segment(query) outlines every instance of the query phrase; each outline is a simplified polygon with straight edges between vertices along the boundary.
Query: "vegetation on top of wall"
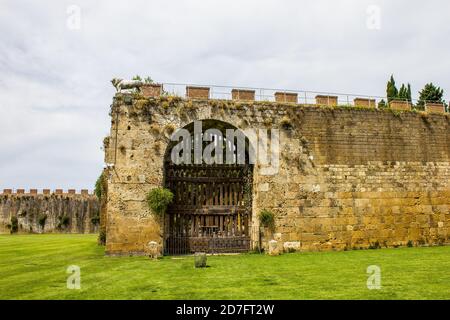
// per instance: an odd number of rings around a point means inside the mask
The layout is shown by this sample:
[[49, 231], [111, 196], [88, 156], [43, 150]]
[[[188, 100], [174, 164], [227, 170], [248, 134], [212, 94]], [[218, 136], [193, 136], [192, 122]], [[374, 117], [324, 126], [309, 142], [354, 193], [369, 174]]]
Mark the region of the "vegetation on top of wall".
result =
[[174, 194], [170, 190], [166, 188], [159, 187], [153, 189], [148, 193], [147, 198], [147, 202], [149, 207], [154, 215], [158, 217], [162, 217], [166, 212], [167, 208], [173, 200]]
[[400, 100], [407, 101], [411, 103], [412, 103], [411, 92], [411, 85], [408, 83], [407, 85], [403, 84], [402, 85], [399, 90], [397, 89], [394, 77], [392, 74], [386, 86], [386, 93], [388, 101], [388, 103], [392, 101], [393, 100]]
[[388, 106], [385, 100], [383, 98], [378, 104], [378, 109], [383, 109], [388, 107]]
[[150, 76], [148, 76], [143, 79], [142, 79], [140, 75], [137, 75], [133, 77], [132, 80], [142, 81], [146, 84], [150, 84], [154, 83], [154, 82]]
[[275, 217], [273, 212], [269, 210], [265, 209], [264, 209], [262, 210], [261, 210], [258, 217], [261, 225], [270, 229], [273, 230], [275, 226]]
[[425, 86], [419, 93], [419, 99], [417, 105], [419, 108], [424, 109], [426, 101], [431, 101], [444, 104], [446, 110], [448, 106], [443, 98], [444, 94], [444, 90], [436, 86], [432, 84], [434, 83], [429, 83], [425, 85]]
[[[166, 114], [176, 112], [181, 118], [186, 119], [189, 112], [195, 112], [194, 106], [191, 100], [187, 100], [182, 97], [169, 95], [165, 96], [146, 98], [139, 93], [135, 93], [134, 100], [129, 111], [129, 117], [142, 117], [146, 115], [151, 123], [151, 115], [157, 110]], [[224, 116], [224, 112], [229, 114], [232, 110], [255, 107], [259, 111], [269, 110], [269, 106], [278, 106], [285, 107], [287, 112], [290, 113], [289, 117], [293, 122], [298, 116], [296, 112], [291, 112], [293, 109], [293, 104], [268, 101], [239, 101], [219, 99], [212, 99], [207, 102], [215, 111]], [[388, 103], [383, 99], [378, 104], [378, 108], [370, 107], [357, 106], [350, 104], [344, 104], [333, 106], [310, 104], [297, 104], [299, 110], [307, 108], [331, 111], [342, 110], [350, 111], [351, 110], [359, 110], [367, 112], [389, 112], [398, 117], [404, 113], [420, 112], [420, 109], [413, 106], [412, 110], [394, 110], [390, 108]], [[405, 92], [409, 91], [406, 87], [401, 90]], [[162, 133], [166, 128], [161, 128]], [[448, 116], [448, 114], [441, 114], [444, 116]]]

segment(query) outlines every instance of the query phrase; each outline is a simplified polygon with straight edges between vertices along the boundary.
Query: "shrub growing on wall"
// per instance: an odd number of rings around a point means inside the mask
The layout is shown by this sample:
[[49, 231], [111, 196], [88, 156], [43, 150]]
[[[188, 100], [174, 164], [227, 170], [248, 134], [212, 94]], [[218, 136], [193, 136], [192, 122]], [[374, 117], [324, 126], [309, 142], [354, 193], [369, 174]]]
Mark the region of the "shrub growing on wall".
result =
[[99, 245], [105, 245], [106, 243], [106, 232], [103, 230], [102, 229], [99, 233], [98, 242]]
[[270, 210], [263, 209], [259, 214], [259, 220], [261, 225], [270, 229], [273, 230], [275, 226], [275, 219], [273, 212], [269, 211]]
[[18, 231], [18, 221], [17, 217], [14, 216], [11, 218], [11, 222], [9, 226], [10, 226], [10, 232], [11, 234], [19, 232]]
[[57, 228], [61, 230], [65, 229], [69, 226], [70, 222], [70, 218], [66, 215], [61, 215], [63, 216], [58, 216], [59, 224], [58, 222]]
[[170, 190], [166, 188], [153, 188], [147, 196], [148, 205], [152, 212], [155, 216], [162, 217], [165, 213], [169, 205], [172, 201], [174, 196]]
[[91, 218], [91, 223], [96, 226], [100, 223], [100, 217], [98, 213], [96, 215]]
[[105, 226], [101, 222], [101, 216], [102, 216], [101, 212], [105, 212], [107, 203], [107, 172], [105, 168], [96, 181], [94, 191], [95, 194], [99, 200], [100, 204], [100, 211], [93, 217], [91, 219], [92, 225], [96, 226], [100, 225], [100, 231], [98, 241], [100, 245], [106, 245], [106, 233]]
[[38, 223], [42, 230], [44, 230], [45, 224], [47, 219], [47, 215], [46, 214], [43, 214], [39, 215], [38, 219]]

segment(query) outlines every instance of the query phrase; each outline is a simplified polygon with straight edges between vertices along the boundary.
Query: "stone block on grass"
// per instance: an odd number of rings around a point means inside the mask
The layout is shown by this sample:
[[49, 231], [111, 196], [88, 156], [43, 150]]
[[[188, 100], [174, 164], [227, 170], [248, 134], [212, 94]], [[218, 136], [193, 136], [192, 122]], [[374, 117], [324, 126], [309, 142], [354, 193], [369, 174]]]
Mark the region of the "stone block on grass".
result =
[[195, 253], [194, 258], [195, 259], [194, 262], [195, 268], [206, 268], [207, 264], [207, 258], [206, 253]]
[[160, 256], [160, 252], [158, 243], [154, 241], [150, 241], [147, 246], [147, 253], [150, 259], [158, 259]]
[[272, 241], [269, 241], [269, 249], [268, 254], [272, 256], [280, 255], [281, 254], [280, 249], [278, 245], [278, 241], [274, 240], [270, 240]]

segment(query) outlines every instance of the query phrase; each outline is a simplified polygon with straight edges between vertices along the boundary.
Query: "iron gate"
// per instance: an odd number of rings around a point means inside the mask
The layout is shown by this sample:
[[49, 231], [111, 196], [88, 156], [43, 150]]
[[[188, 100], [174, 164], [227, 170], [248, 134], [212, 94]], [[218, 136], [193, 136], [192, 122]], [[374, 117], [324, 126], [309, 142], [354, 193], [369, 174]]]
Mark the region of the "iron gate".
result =
[[166, 185], [174, 194], [174, 198], [165, 218], [165, 244], [164, 248], [165, 254], [175, 255], [199, 252], [216, 253], [243, 252], [250, 250], [251, 205], [252, 165], [178, 165], [166, 163]]

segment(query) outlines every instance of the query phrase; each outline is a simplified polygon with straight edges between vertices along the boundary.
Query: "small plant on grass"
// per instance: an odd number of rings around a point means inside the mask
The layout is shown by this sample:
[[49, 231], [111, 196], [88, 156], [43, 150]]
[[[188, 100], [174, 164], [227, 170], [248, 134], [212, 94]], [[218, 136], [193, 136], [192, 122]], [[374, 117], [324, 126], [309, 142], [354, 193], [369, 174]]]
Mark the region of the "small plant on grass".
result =
[[407, 243], [407, 247], [411, 248], [412, 246], [413, 248], [413, 243], [410, 239]]
[[106, 243], [106, 232], [103, 230], [101, 230], [98, 237], [98, 244], [101, 245], [105, 245]]
[[296, 251], [296, 249], [291, 247], [290, 246], [287, 250], [288, 253], [295, 253]]
[[381, 245], [380, 245], [379, 241], [377, 241], [373, 243], [370, 243], [369, 248], [370, 249], [381, 249]]
[[273, 212], [270, 211], [266, 209], [263, 209], [259, 214], [259, 220], [261, 225], [270, 229], [273, 230], [275, 226], [275, 218]]
[[166, 188], [154, 188], [148, 193], [147, 198], [147, 202], [149, 207], [154, 215], [158, 217], [162, 217], [165, 213], [168, 207], [172, 201], [174, 196], [170, 190]]

